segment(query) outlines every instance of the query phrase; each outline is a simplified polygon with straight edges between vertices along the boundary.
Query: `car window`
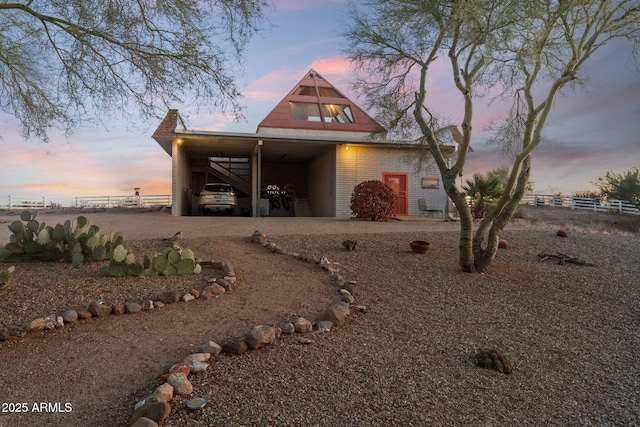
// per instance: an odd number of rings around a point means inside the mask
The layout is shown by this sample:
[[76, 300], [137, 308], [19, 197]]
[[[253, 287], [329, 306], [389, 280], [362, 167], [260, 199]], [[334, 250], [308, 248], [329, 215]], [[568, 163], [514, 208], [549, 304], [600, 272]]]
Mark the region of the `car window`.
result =
[[204, 190], [210, 192], [228, 192], [232, 191], [232, 190], [231, 186], [223, 184], [209, 184], [205, 185]]

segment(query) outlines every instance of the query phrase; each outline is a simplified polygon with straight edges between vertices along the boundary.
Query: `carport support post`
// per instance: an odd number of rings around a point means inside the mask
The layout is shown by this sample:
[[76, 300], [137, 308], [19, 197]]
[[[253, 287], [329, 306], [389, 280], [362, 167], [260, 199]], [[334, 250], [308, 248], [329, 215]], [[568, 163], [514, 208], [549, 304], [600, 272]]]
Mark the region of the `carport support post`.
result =
[[183, 194], [183, 183], [182, 176], [184, 173], [181, 169], [183, 164], [182, 153], [180, 146], [182, 142], [180, 138], [174, 138], [172, 142], [172, 203], [171, 212], [172, 216], [183, 216], [183, 210], [184, 199]]
[[252, 157], [252, 171], [254, 172], [252, 178], [252, 190], [253, 195], [252, 199], [252, 217], [259, 217], [260, 215], [261, 184], [261, 148], [263, 144], [263, 140], [258, 140], [253, 152]]

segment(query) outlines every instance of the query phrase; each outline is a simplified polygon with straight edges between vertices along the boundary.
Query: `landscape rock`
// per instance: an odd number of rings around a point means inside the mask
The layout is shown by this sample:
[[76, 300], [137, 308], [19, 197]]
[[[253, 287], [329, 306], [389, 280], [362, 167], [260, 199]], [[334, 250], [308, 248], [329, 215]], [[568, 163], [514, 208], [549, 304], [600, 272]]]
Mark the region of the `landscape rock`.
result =
[[313, 328], [313, 324], [308, 320], [304, 318], [299, 318], [293, 323], [294, 325], [295, 331], [299, 333], [307, 333], [312, 332]]
[[65, 323], [70, 323], [74, 322], [78, 320], [78, 313], [74, 310], [68, 310], [62, 313], [62, 317]]
[[341, 288], [348, 291], [351, 295], [355, 297], [356, 296], [355, 289], [353, 285], [353, 284], [347, 282], [346, 284], [341, 285]]
[[165, 304], [173, 304], [178, 302], [180, 298], [180, 293], [177, 291], [166, 291], [161, 294], [158, 299]]
[[56, 317], [55, 315], [49, 315], [44, 318], [45, 325], [43, 329], [48, 330], [55, 329], [57, 324]]
[[168, 376], [167, 382], [174, 387], [174, 393], [181, 395], [190, 395], [193, 391], [193, 386], [189, 381], [184, 373], [175, 373]]
[[61, 316], [57, 316], [56, 319], [56, 328], [60, 328], [64, 327], [65, 323], [63, 317]]
[[89, 319], [92, 317], [92, 313], [88, 310], [83, 308], [84, 309], [80, 309], [76, 310], [78, 317], [78, 319], [84, 320]]
[[226, 293], [226, 289], [222, 286], [218, 284], [213, 285], [209, 286], [203, 290], [203, 294], [208, 292], [214, 295], [220, 295]]
[[133, 302], [129, 302], [131, 303], [126, 303], [125, 306], [126, 313], [130, 314], [134, 314], [139, 312], [142, 310], [142, 306], [140, 304]]
[[21, 338], [25, 336], [26, 332], [23, 328], [15, 326], [10, 326], [5, 328], [0, 329], [0, 340], [16, 340]]
[[337, 273], [338, 274], [333, 274], [329, 275], [329, 279], [333, 282], [344, 282], [344, 278], [341, 274]]
[[[176, 364], [170, 368], [169, 372], [168, 372], [164, 374], [159, 378], [163, 381], [167, 381], [168, 377], [172, 374], [177, 373], [182, 373], [186, 375], [186, 376], [190, 375], [191, 371], [190, 367], [183, 364]], [[173, 389], [172, 392], [173, 394]]]
[[142, 303], [142, 309], [145, 310], [151, 310], [155, 308], [154, 304], [152, 300], [144, 300]]
[[241, 355], [247, 352], [248, 348], [247, 344], [243, 341], [239, 341], [239, 342], [228, 343], [223, 345], [222, 348], [224, 353], [235, 355]]
[[189, 293], [184, 294], [181, 299], [184, 302], [188, 302], [194, 300], [195, 300], [195, 296]]
[[45, 320], [42, 318], [36, 318], [29, 321], [25, 321], [21, 326], [24, 330], [28, 332], [42, 330], [45, 328], [46, 324]]
[[93, 301], [88, 305], [88, 310], [93, 316], [98, 317], [105, 317], [112, 313], [112, 307], [105, 304], [99, 301]]
[[183, 359], [183, 363], [187, 365], [188, 365], [193, 361], [204, 362], [208, 361], [211, 357], [211, 353], [207, 352], [203, 352], [201, 353], [194, 353], [187, 356]]
[[234, 289], [233, 283], [223, 278], [218, 278], [220, 279], [216, 279], [215, 283], [219, 286], [223, 288], [226, 292], [230, 292]]
[[190, 294], [194, 296], [194, 298], [198, 299], [200, 296], [200, 292], [196, 289], [194, 288], [189, 291]]
[[158, 424], [154, 421], [150, 419], [145, 417], [140, 417], [142, 418], [138, 418], [138, 420], [132, 424], [131, 425], [130, 427], [158, 427]]
[[295, 327], [293, 323], [288, 322], [281, 325], [279, 327], [284, 334], [293, 334], [295, 331]]
[[162, 401], [169, 402], [173, 398], [174, 392], [174, 387], [166, 382], [156, 388], [152, 394], [151, 397], [155, 398], [158, 401]]
[[333, 325], [333, 322], [327, 320], [323, 320], [323, 321], [318, 322], [317, 326], [317, 330], [321, 332], [329, 332], [331, 329]]
[[200, 373], [205, 371], [209, 366], [209, 365], [203, 362], [195, 361], [194, 359], [189, 365], [189, 366], [191, 373]]
[[220, 261], [211, 261], [210, 264], [212, 268], [218, 270], [222, 270], [223, 266], [224, 266], [224, 262]]
[[354, 297], [350, 294], [346, 295], [344, 295], [341, 300], [341, 301], [345, 302], [349, 304], [353, 304], [355, 301]]
[[266, 346], [276, 341], [277, 337], [277, 331], [275, 327], [268, 325], [259, 325], [254, 327], [249, 331], [245, 337], [245, 341], [249, 349], [258, 349]]
[[263, 233], [260, 232], [260, 230], [256, 230], [253, 234], [251, 238], [254, 243], [260, 243], [266, 240], [267, 238], [267, 236]]
[[328, 320], [332, 322], [337, 325], [341, 325], [345, 322], [346, 318], [350, 313], [348, 306], [348, 304], [345, 308], [345, 303], [341, 301], [326, 308], [323, 314], [323, 320]]
[[221, 269], [224, 275], [235, 275], [234, 269], [231, 263], [225, 262]]
[[125, 313], [126, 309], [125, 304], [121, 303], [115, 303], [113, 304], [112, 305], [112, 313], [115, 315], [120, 315]]
[[158, 401], [152, 398], [149, 398], [141, 405], [135, 409], [128, 423], [132, 425], [138, 421], [139, 419], [143, 417], [153, 421], [161, 421], [165, 419], [169, 416], [171, 408], [169, 403], [167, 402]]
[[366, 313], [367, 311], [367, 307], [362, 305], [358, 305], [353, 308], [359, 312]]
[[204, 343], [200, 346], [200, 351], [210, 353], [212, 357], [215, 357], [219, 355], [222, 351], [222, 346], [221, 346], [213, 341], [209, 341]]
[[163, 302], [159, 301], [153, 301], [154, 307], [156, 308], [160, 308], [164, 307], [165, 304]]

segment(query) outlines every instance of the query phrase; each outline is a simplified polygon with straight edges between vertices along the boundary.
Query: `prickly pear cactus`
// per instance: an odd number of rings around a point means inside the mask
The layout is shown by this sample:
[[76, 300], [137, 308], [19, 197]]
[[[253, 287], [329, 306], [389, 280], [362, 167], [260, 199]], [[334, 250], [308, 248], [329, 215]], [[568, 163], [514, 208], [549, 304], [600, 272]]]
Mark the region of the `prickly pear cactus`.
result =
[[11, 262], [33, 259], [49, 261], [54, 260], [60, 260], [70, 262], [77, 266], [86, 261], [99, 261], [112, 258], [114, 249], [121, 245], [127, 246], [121, 234], [113, 232], [106, 234], [101, 233], [99, 227], [90, 224], [86, 217], [80, 216], [72, 220], [68, 220], [53, 227], [37, 221], [36, 214], [24, 210], [20, 216], [20, 221], [13, 221], [8, 227], [12, 234], [9, 241], [4, 248], [0, 248], [0, 260]]
[[0, 289], [1, 289], [6, 286], [9, 282], [11, 277], [11, 275], [15, 270], [15, 268], [16, 267], [12, 266], [3, 271], [0, 271]]

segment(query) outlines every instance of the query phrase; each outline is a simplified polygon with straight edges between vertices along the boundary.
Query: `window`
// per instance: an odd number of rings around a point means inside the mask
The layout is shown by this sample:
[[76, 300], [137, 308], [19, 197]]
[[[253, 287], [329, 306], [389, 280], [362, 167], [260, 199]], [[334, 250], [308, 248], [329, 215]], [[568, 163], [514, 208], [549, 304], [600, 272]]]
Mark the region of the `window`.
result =
[[[315, 87], [309, 86], [299, 86], [293, 93], [293, 95], [310, 96], [316, 96], [316, 92]], [[336, 90], [332, 88], [321, 87], [317, 89], [320, 97], [343, 98]]]
[[320, 87], [319, 89], [318, 87], [319, 95], [322, 97], [329, 97], [342, 98], [342, 97], [335, 89], [331, 88]]
[[321, 118], [318, 104], [310, 103], [290, 102], [290, 107], [292, 120], [301, 121], [305, 121], [320, 122]]
[[294, 91], [293, 95], [314, 96], [316, 96], [315, 88], [310, 86], [300, 86]]
[[354, 123], [353, 116], [350, 107], [346, 105], [326, 104], [322, 104], [324, 118], [325, 122], [350, 123]]
[[422, 188], [434, 189], [438, 189], [439, 187], [440, 179], [438, 178], [431, 178], [423, 177], [422, 180]]

